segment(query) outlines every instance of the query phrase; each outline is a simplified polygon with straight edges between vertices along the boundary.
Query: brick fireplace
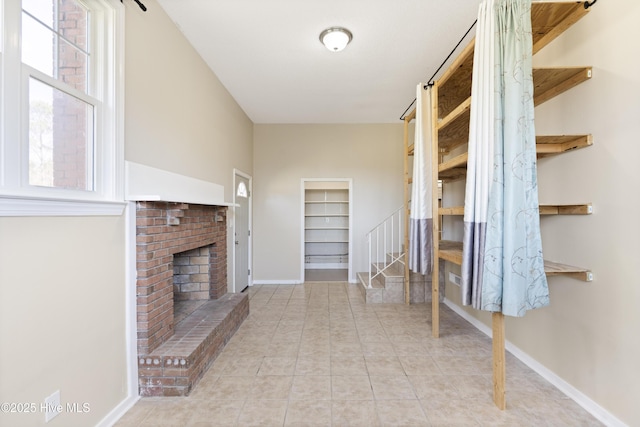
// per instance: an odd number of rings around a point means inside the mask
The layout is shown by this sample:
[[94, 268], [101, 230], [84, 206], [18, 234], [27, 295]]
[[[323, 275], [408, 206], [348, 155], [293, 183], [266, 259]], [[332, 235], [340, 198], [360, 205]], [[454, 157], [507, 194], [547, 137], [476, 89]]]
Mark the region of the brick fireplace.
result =
[[[188, 394], [248, 314], [248, 300], [245, 294], [227, 294], [227, 236], [226, 227], [227, 207], [180, 203], [143, 201], [136, 204], [137, 314], [139, 389], [142, 396], [172, 396]], [[173, 305], [178, 301], [189, 301], [202, 300], [195, 311], [176, 325]]]

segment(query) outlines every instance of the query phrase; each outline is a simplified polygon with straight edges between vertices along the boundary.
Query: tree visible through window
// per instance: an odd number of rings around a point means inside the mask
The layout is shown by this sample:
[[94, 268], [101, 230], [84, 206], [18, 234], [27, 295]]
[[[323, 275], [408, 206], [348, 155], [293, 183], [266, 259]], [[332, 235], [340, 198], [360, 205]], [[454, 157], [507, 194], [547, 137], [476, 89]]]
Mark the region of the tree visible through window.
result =
[[92, 97], [88, 86], [90, 66], [90, 55], [88, 45], [89, 33], [89, 10], [76, 0], [23, 0], [22, 25], [22, 62], [35, 70], [29, 74], [29, 108], [28, 167], [29, 185], [93, 191], [94, 187], [94, 111], [97, 100]]
[[[124, 6], [117, 0], [0, 0], [0, 36], [4, 37], [0, 44], [0, 203], [6, 196], [39, 207], [29, 212], [44, 212], [43, 203], [59, 212], [73, 212], [70, 201], [112, 202], [122, 200], [124, 164], [122, 113], [123, 76], [120, 63], [123, 59]], [[74, 206], [98, 206], [108, 212], [112, 203]], [[23, 208], [12, 202], [18, 212]], [[30, 203], [38, 198], [39, 204]]]

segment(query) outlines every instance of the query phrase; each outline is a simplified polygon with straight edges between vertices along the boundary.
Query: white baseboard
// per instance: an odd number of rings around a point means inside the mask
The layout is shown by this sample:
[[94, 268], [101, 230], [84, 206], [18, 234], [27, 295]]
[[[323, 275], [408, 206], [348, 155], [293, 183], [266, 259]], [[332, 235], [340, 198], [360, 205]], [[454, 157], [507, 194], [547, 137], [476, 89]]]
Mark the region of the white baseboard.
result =
[[[546, 380], [553, 385], [604, 424], [611, 427], [627, 427], [627, 425], [621, 421], [601, 406], [529, 355], [507, 340], [505, 343], [505, 349], [534, 371], [540, 375]], [[490, 337], [492, 336], [492, 332], [491, 328], [469, 314], [459, 306], [450, 300], [445, 298], [443, 303], [483, 333]]]
[[131, 409], [140, 398], [139, 396], [130, 396], [124, 400], [118, 405], [97, 424], [97, 427], [110, 427], [114, 425], [127, 411]]
[[295, 285], [305, 283], [299, 280], [253, 280], [252, 284], [255, 285]]

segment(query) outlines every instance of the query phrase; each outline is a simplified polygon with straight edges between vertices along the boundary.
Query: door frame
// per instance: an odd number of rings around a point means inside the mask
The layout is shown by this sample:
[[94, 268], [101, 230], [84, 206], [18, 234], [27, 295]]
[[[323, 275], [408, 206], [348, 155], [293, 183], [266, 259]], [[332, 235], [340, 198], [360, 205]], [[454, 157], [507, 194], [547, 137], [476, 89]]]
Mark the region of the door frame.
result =
[[238, 206], [236, 198], [237, 180], [237, 175], [247, 180], [248, 180], [248, 219], [247, 229], [249, 233], [248, 238], [248, 245], [247, 249], [248, 255], [248, 265], [249, 271], [248, 282], [248, 286], [253, 286], [252, 249], [252, 240], [253, 236], [252, 229], [252, 185], [253, 181], [252, 176], [238, 169], [234, 168], [233, 171], [233, 223], [230, 242], [230, 246], [232, 249], [231, 275], [232, 281], [231, 292], [238, 292], [241, 290], [236, 290], [236, 253], [235, 249], [236, 223], [236, 210]]
[[349, 218], [349, 228], [348, 237], [349, 235], [348, 250], [349, 254], [348, 261], [348, 273], [347, 280], [351, 283], [355, 283], [355, 279], [353, 271], [353, 178], [301, 178], [301, 200], [300, 204], [301, 208], [300, 250], [301, 250], [300, 259], [300, 283], [304, 283], [305, 279], [305, 187], [307, 182], [346, 182], [348, 186]]

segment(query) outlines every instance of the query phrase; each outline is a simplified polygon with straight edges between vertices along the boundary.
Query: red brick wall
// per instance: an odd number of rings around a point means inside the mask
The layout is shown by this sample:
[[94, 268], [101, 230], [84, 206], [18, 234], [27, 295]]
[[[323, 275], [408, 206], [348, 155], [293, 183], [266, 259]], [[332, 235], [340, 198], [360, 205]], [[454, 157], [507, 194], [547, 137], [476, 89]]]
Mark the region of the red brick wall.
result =
[[174, 301], [193, 300], [210, 300], [210, 282], [209, 276], [212, 247], [206, 246], [188, 251], [174, 254], [173, 261], [173, 279]]
[[[90, 133], [93, 121], [91, 110], [87, 109], [86, 104], [60, 92], [54, 90], [53, 115], [53, 162], [54, 178], [53, 185], [57, 187], [86, 190], [93, 190], [93, 177], [88, 169], [87, 153], [87, 144], [92, 144], [93, 137]], [[54, 44], [53, 58], [57, 59], [57, 63], [52, 64], [58, 79], [82, 92], [87, 92], [87, 56], [75, 47], [59, 38], [59, 42]], [[59, 4], [57, 15], [58, 26], [60, 34], [73, 43], [80, 49], [88, 50], [87, 41], [87, 12], [74, 0], [62, 0]]]
[[137, 271], [137, 300], [138, 354], [148, 354], [173, 335], [174, 327], [173, 311], [174, 271], [173, 259], [174, 254], [209, 246], [209, 296], [214, 299], [224, 295], [227, 289], [226, 218], [226, 207], [164, 202], [138, 202], [136, 216]]

